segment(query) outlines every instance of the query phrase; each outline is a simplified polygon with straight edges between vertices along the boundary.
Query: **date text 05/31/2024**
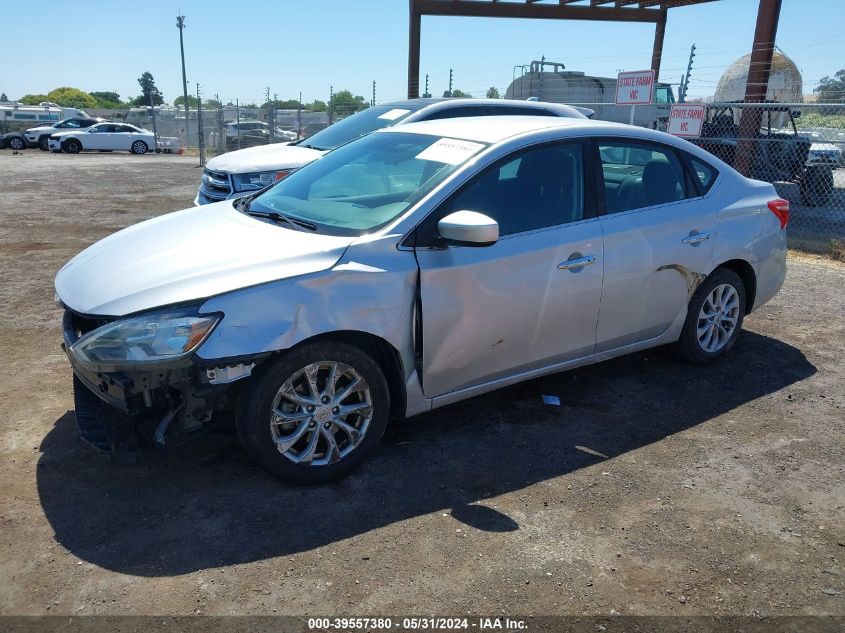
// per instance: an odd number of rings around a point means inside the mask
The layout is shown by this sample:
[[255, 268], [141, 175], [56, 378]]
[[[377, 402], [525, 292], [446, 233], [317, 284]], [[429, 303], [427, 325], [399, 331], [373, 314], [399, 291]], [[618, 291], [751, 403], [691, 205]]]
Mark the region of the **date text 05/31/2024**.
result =
[[312, 630], [331, 630], [346, 631], [365, 630], [369, 631], [380, 630], [472, 630], [511, 631], [525, 631], [527, 627], [524, 620], [498, 617], [478, 617], [474, 618], [456, 617], [406, 617], [402, 618], [376, 617], [339, 617], [335, 618], [308, 618], [307, 623], [308, 628]]

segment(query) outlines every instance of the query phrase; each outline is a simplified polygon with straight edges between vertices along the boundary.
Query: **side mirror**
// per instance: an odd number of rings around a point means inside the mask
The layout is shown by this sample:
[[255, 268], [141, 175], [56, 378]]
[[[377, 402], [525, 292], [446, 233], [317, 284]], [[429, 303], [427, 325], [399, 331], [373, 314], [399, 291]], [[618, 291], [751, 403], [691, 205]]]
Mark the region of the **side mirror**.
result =
[[441, 237], [451, 244], [467, 246], [488, 246], [497, 242], [499, 238], [499, 226], [495, 220], [481, 213], [467, 210], [462, 210], [451, 213], [438, 222], [438, 229]]

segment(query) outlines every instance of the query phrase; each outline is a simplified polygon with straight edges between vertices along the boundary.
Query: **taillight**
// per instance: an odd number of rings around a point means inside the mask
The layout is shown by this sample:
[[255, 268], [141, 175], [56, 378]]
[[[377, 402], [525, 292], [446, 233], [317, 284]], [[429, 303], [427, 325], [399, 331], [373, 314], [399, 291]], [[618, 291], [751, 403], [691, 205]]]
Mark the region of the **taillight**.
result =
[[768, 202], [768, 207], [770, 211], [776, 215], [780, 222], [781, 229], [785, 228], [789, 222], [790, 204], [788, 200], [778, 198]]

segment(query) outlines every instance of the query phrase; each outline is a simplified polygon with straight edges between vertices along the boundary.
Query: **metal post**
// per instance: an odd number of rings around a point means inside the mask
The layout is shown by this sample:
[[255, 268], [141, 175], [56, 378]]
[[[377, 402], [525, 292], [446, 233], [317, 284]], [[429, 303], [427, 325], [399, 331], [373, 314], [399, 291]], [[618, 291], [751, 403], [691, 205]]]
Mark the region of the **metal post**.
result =
[[157, 148], [159, 143], [159, 139], [158, 135], [155, 114], [154, 105], [152, 97], [152, 90], [149, 94], [150, 113], [152, 118], [152, 123], [154, 136], [156, 140]]
[[429, 76], [427, 73], [425, 76], [425, 91], [423, 95], [423, 97], [427, 98], [431, 98], [431, 94], [429, 92]]
[[333, 122], [333, 86], [330, 86], [330, 96], [328, 106], [328, 123], [330, 126]]
[[374, 106], [376, 103], [376, 82], [377, 81], [373, 80], [372, 85], [372, 95], [371, 106]]
[[200, 85], [198, 81], [196, 85], [197, 97], [198, 127], [198, 137], [199, 159], [199, 163], [201, 167], [205, 165], [205, 148], [202, 117]]
[[[781, 6], [781, 0], [760, 0], [745, 95], [745, 102], [763, 102], [766, 97]], [[739, 129], [739, 139], [734, 167], [746, 176], [751, 174], [753, 163], [753, 154], [755, 150], [755, 138], [758, 134], [763, 112], [761, 108], [747, 107], [742, 109]]]
[[665, 8], [660, 10], [659, 18], [655, 25], [655, 33], [651, 66], [655, 73], [655, 81], [657, 81], [659, 76], [661, 64], [668, 11]]
[[190, 149], [189, 118], [189, 109], [187, 83], [186, 76], [185, 59], [183, 37], [183, 30], [185, 27], [185, 16], [181, 15], [177, 17], [177, 26], [179, 32], [182, 72], [183, 84], [183, 91], [185, 115], [185, 126], [186, 146]]
[[236, 124], [237, 140], [237, 145], [238, 149], [241, 149], [240, 132], [240, 118], [239, 105], [239, 101], [240, 100], [236, 99], [236, 118], [237, 126]]
[[302, 128], [301, 120], [302, 102], [302, 91], [299, 92], [299, 97], [297, 111], [297, 138], [301, 138]]
[[415, 11], [415, 0], [409, 0], [409, 37], [408, 70], [408, 84], [407, 95], [409, 99], [420, 97], [419, 96], [420, 45], [421, 15]]

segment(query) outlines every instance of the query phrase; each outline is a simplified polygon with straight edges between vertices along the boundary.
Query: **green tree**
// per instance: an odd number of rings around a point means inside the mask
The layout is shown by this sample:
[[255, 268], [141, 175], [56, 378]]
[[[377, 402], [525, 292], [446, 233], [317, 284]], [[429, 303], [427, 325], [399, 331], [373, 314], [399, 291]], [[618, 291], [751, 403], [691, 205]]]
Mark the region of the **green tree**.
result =
[[814, 89], [814, 93], [818, 93], [818, 100], [821, 102], [840, 102], [845, 101], [845, 69], [841, 69], [835, 73], [834, 78], [826, 76], [821, 79], [818, 86]]
[[333, 114], [339, 116], [345, 116], [364, 109], [369, 105], [365, 100], [363, 96], [358, 95], [354, 95], [348, 90], [342, 90], [334, 93], [331, 103]]
[[457, 89], [453, 90], [451, 95], [452, 97], [463, 98], [472, 98], [472, 95], [470, 93], [462, 91], [460, 89]]
[[[187, 99], [189, 108], [197, 108], [197, 98], [192, 95], [188, 95]], [[184, 95], [180, 95], [173, 102], [175, 106], [184, 107], [185, 101]]]
[[42, 102], [49, 101], [48, 95], [43, 94], [28, 94], [21, 97], [20, 102], [25, 105], [37, 105]]
[[324, 101], [316, 100], [311, 103], [306, 105], [305, 107], [308, 111], [315, 112], [325, 112], [327, 109], [327, 105]]
[[111, 91], [97, 91], [89, 93], [95, 99], [97, 103], [96, 107], [106, 109], [116, 109], [120, 108], [124, 105], [121, 101], [118, 93]]
[[298, 101], [294, 99], [284, 100], [277, 100], [279, 99], [266, 102], [260, 107], [264, 108], [273, 107], [276, 109], [296, 109], [300, 107], [306, 107]]
[[496, 87], [490, 87], [487, 91], [486, 96], [487, 98], [492, 99], [497, 99], [501, 98], [499, 92]]
[[97, 100], [86, 92], [76, 88], [70, 87], [60, 87], [50, 91], [47, 95], [47, 100], [54, 102], [63, 107], [84, 108], [93, 108], [97, 106]]
[[6, 93], [2, 93], [1, 95], [0, 93], [0, 102], [7, 102], [9, 101], [7, 96]]
[[133, 104], [139, 106], [156, 105], [160, 105], [164, 103], [163, 95], [156, 86], [153, 76], [149, 71], [145, 71], [137, 80], [142, 90], [142, 94], [133, 100]]

